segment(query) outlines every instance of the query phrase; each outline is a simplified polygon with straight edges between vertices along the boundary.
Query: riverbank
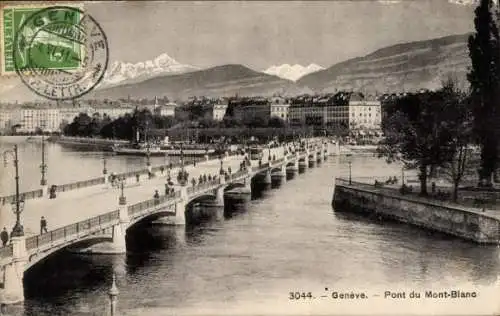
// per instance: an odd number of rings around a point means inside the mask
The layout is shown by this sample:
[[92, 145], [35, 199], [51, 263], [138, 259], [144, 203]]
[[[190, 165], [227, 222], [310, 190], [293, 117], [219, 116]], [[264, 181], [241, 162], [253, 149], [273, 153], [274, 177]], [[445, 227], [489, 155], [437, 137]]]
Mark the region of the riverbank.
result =
[[383, 218], [390, 218], [405, 223], [440, 232], [483, 244], [500, 244], [500, 211], [465, 207], [456, 204], [446, 203], [418, 197], [401, 195], [397, 190], [393, 189], [376, 187], [370, 184], [349, 181], [337, 178], [335, 184], [335, 189], [332, 204], [337, 212], [347, 212], [367, 214]]
[[116, 144], [128, 144], [128, 141], [122, 140], [105, 139], [95, 138], [76, 137], [64, 136], [53, 136], [48, 139], [49, 141], [57, 143], [64, 145], [76, 145], [91, 146], [95, 146], [105, 148], [109, 148]]

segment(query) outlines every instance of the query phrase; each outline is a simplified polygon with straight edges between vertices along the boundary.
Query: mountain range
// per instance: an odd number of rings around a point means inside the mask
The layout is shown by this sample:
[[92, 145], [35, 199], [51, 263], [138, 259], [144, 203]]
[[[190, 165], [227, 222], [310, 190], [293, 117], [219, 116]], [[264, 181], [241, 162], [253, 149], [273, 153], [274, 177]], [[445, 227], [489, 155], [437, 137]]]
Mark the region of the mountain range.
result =
[[[427, 40], [398, 44], [379, 49], [365, 56], [353, 58], [336, 64], [325, 69], [315, 64], [307, 66], [284, 64], [280, 66], [271, 66], [263, 72], [256, 71], [239, 64], [223, 65], [200, 70], [194, 66], [179, 63], [165, 53], [152, 60], [133, 64], [131, 63], [116, 62], [110, 65], [103, 81], [97, 89], [88, 94], [85, 98], [110, 99], [126, 98], [130, 96], [134, 98], [151, 98], [155, 96], [167, 96], [171, 99], [186, 99], [192, 96], [208, 96], [261, 95], [265, 96], [274, 94], [291, 95], [331, 92], [342, 89], [356, 90], [368, 93], [376, 93], [410, 91], [424, 88], [433, 89], [438, 88], [443, 80], [453, 76], [461, 87], [467, 87], [466, 74], [470, 65], [468, 54], [467, 41], [469, 34], [462, 34]], [[23, 97], [35, 98], [33, 94], [15, 77], [2, 82], [4, 88], [0, 89], [0, 101], [15, 100], [26, 101]]]
[[168, 55], [164, 53], [154, 59], [143, 62], [133, 63], [120, 62], [118, 61], [111, 64], [106, 71], [105, 76], [101, 84], [101, 88], [106, 87], [137, 82], [159, 76], [175, 74], [198, 70], [198, 68], [190, 65], [185, 65], [178, 62]]
[[435, 89], [440, 87], [443, 81], [450, 77], [456, 80], [461, 89], [467, 86], [466, 74], [470, 65], [467, 43], [469, 34], [461, 34], [428, 40], [399, 44], [380, 49], [363, 57], [350, 59], [323, 70], [305, 76], [296, 81], [299, 86], [308, 87], [318, 92], [332, 92], [338, 89], [347, 89], [360, 90], [369, 93], [376, 93], [410, 91], [421, 89]]
[[300, 93], [297, 89], [293, 82], [270, 75], [252, 70], [247, 67], [237, 64], [229, 64], [185, 73], [163, 76], [158, 76], [141, 82], [125, 84], [113, 87], [99, 89], [92, 92], [87, 96], [90, 98], [95, 98], [99, 99], [104, 98], [115, 99], [128, 97], [129, 95], [135, 98], [150, 98], [153, 96], [167, 96], [171, 99], [185, 99], [191, 96], [199, 96], [203, 95], [209, 97], [241, 95], [249, 96], [262, 95], [268, 95], [277, 92], [288, 94], [293, 94]]
[[279, 66], [272, 66], [267, 69], [263, 72], [270, 75], [274, 75], [287, 80], [296, 81], [302, 77], [308, 74], [325, 69], [317, 64], [311, 64], [305, 67], [301, 65], [297, 64], [292, 66], [288, 64], [284, 64]]

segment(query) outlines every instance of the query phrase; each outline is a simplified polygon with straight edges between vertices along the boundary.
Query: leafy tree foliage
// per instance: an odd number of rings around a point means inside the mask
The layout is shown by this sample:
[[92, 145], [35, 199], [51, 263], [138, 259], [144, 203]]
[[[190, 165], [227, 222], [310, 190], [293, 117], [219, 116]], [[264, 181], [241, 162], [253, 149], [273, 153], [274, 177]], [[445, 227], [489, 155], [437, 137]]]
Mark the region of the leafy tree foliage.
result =
[[379, 146], [378, 151], [379, 155], [385, 157], [389, 163], [398, 160], [404, 162], [407, 167], [415, 167], [419, 169], [420, 191], [421, 195], [427, 195], [427, 180], [431, 169], [443, 165], [452, 160], [456, 150], [456, 132], [467, 116], [462, 109], [460, 98], [451, 86], [446, 86], [437, 92], [427, 91], [416, 94], [409, 94], [399, 98], [395, 98], [387, 104], [387, 116], [382, 123], [382, 128], [386, 136]]
[[493, 0], [481, 0], [475, 11], [475, 16], [474, 23], [476, 32], [470, 36], [468, 41], [469, 53], [472, 65], [468, 78], [471, 86], [472, 112], [474, 119], [473, 128], [478, 141], [481, 146], [481, 166], [479, 169], [479, 174], [484, 183], [491, 184], [491, 176], [497, 167], [498, 151], [498, 125], [499, 112], [498, 108], [500, 100], [499, 90], [500, 68], [500, 55], [499, 34], [497, 24], [497, 17], [493, 12]]

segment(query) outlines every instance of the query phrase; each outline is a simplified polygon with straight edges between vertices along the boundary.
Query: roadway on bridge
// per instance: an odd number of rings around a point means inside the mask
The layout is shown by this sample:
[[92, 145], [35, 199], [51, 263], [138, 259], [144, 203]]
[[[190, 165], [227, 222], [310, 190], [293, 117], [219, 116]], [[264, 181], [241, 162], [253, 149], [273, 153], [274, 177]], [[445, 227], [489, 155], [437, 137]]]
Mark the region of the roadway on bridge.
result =
[[[48, 221], [48, 230], [51, 230], [109, 212], [117, 209], [120, 190], [103, 185], [97, 185], [92, 187], [59, 193], [56, 199], [43, 198], [26, 201], [21, 218], [27, 236], [40, 234], [40, 219], [43, 215]], [[157, 171], [157, 176], [150, 180], [142, 180], [140, 184], [134, 183], [135, 179], [128, 179], [124, 192], [128, 204], [134, 204], [152, 198], [156, 189], [163, 195], [166, 181], [166, 171], [163, 176]], [[211, 160], [206, 162], [198, 163], [195, 168], [191, 165], [185, 168], [189, 173], [189, 180], [193, 177], [196, 179], [203, 174], [219, 175], [220, 160]], [[15, 216], [10, 205], [4, 205], [0, 212], [0, 228], [5, 226], [10, 233], [15, 221]], [[233, 172], [237, 171], [244, 156], [233, 156], [224, 158], [223, 166], [226, 170], [229, 165]], [[283, 147], [271, 149], [271, 154], [278, 158], [282, 157]], [[177, 168], [171, 172], [172, 181], [176, 183]], [[268, 161], [268, 151], [264, 150], [263, 163]], [[257, 165], [255, 160], [252, 165]]]

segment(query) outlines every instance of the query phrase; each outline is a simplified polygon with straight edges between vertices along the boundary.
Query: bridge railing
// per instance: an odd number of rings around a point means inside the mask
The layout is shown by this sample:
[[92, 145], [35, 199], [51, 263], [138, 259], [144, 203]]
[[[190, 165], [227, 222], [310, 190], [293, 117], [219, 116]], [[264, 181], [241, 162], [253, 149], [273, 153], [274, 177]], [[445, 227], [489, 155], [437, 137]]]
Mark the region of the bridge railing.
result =
[[105, 183], [105, 179], [104, 177], [101, 177], [97, 178], [70, 183], [61, 185], [57, 185], [57, 192], [65, 192], [73, 190], [87, 187]]
[[13, 256], [13, 247], [11, 244], [4, 247], [0, 248], [0, 259], [8, 258]]
[[275, 166], [280, 164], [284, 162], [284, 158], [280, 158], [278, 159], [277, 159], [273, 161], [272, 162], [272, 166]]
[[127, 211], [129, 215], [134, 215], [134, 214], [151, 208], [158, 205], [171, 201], [175, 200], [175, 199], [180, 197], [180, 192], [178, 191], [173, 194], [165, 195], [161, 196], [158, 198], [153, 198], [128, 206]]
[[235, 180], [241, 177], [248, 175], [248, 172], [243, 170], [240, 170], [235, 173], [230, 175], [230, 179], [233, 180]]
[[252, 172], [258, 172], [263, 170], [267, 168], [269, 168], [269, 162], [265, 162], [267, 163], [263, 163], [259, 166], [252, 167]]
[[[117, 174], [115, 175], [119, 178], [123, 177], [124, 178], [129, 178], [134, 177], [138, 174], [140, 175], [144, 175], [148, 173], [148, 168], [143, 169], [130, 171], [122, 173]], [[161, 165], [155, 166], [151, 168], [152, 172], [157, 172], [162, 170], [162, 167], [165, 172], [167, 172], [168, 168], [169, 168], [170, 164], [163, 164], [165, 165]], [[177, 168], [181, 166], [180, 162], [178, 161], [174, 163], [172, 163], [172, 168]], [[188, 166], [192, 164], [193, 164], [192, 158], [188, 161], [185, 160], [184, 165], [184, 166]], [[196, 157], [195, 159], [197, 163], [200, 162], [205, 161], [205, 158], [200, 157]]]
[[[37, 189], [39, 190], [35, 190], [21, 193], [20, 196], [21, 200], [26, 200], [39, 198], [43, 196], [43, 192], [42, 189]], [[0, 197], [1, 202], [2, 206], [3, 204], [12, 203], [15, 201], [15, 194], [7, 196], [3, 197]]]
[[67, 236], [69, 236], [84, 232], [119, 219], [119, 212], [120, 211], [116, 210], [97, 216], [88, 219], [83, 221], [65, 226], [48, 232], [43, 234], [30, 237], [26, 238], [26, 248], [28, 251], [39, 247], [48, 244], [61, 240], [65, 240]]
[[221, 179], [219, 178], [215, 180], [208, 181], [204, 183], [199, 184], [195, 186], [188, 187], [187, 190], [188, 194], [194, 194], [217, 186], [221, 183]]

